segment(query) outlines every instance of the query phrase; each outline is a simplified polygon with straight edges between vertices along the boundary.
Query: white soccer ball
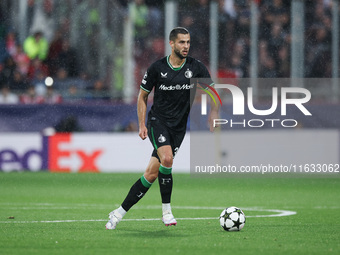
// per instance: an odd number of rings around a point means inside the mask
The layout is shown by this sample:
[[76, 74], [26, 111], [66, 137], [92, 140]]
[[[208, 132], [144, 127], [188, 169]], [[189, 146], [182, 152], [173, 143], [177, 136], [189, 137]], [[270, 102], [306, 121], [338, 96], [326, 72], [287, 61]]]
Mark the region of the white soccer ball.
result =
[[245, 214], [243, 212], [240, 208], [234, 206], [224, 209], [221, 214], [219, 218], [221, 227], [225, 230], [228, 231], [239, 231], [244, 227], [246, 220]]

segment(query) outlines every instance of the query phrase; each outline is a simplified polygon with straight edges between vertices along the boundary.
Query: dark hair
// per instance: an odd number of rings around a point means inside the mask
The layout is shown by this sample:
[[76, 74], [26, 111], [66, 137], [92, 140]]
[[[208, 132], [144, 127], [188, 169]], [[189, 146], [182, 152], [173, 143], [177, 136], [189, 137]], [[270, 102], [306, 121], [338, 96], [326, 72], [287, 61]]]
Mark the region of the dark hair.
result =
[[182, 27], [178, 27], [174, 28], [170, 33], [169, 38], [170, 41], [175, 41], [177, 39], [177, 35], [180, 34], [190, 34], [188, 30], [186, 28]]
[[34, 37], [43, 36], [43, 32], [41, 31], [38, 31], [34, 32]]

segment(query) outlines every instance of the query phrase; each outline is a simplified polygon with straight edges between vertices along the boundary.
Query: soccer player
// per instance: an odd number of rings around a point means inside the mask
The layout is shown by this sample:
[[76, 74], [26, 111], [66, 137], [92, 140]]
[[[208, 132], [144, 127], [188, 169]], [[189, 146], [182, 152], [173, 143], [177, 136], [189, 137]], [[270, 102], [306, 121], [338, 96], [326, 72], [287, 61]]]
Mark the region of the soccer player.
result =
[[[151, 158], [144, 174], [134, 183], [120, 207], [109, 213], [109, 220], [106, 225], [106, 229], [115, 229], [117, 224], [122, 220], [127, 211], [143, 197], [157, 178], [158, 177], [162, 203], [163, 223], [167, 226], [176, 225], [177, 222], [172, 213], [170, 202], [171, 198], [173, 183], [172, 171], [173, 159], [183, 140], [186, 132], [186, 126], [191, 104], [190, 101], [190, 90], [196, 89], [196, 84], [190, 82], [190, 78], [208, 78], [213, 83], [207, 69], [200, 61], [188, 56], [190, 45], [190, 35], [187, 29], [182, 27], [177, 27], [171, 31], [169, 37], [171, 49], [171, 54], [155, 62], [150, 66], [145, 74], [140, 86], [140, 90], [137, 103], [137, 111], [139, 123], [139, 135], [142, 140], [149, 138], [154, 148]], [[147, 108], [147, 103], [148, 95], [154, 88], [154, 102], [148, 114], [147, 125], [145, 124]], [[212, 105], [210, 116], [210, 120], [217, 116], [217, 108]], [[210, 131], [214, 130], [210, 121]]]

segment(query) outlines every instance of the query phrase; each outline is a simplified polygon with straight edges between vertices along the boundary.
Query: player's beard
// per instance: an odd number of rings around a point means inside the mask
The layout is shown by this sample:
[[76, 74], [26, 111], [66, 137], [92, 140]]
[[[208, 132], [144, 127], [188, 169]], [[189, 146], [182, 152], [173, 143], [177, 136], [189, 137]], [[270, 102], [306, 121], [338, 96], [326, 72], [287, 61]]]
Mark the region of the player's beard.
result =
[[181, 50], [178, 50], [175, 46], [174, 51], [174, 52], [178, 58], [179, 57], [180, 59], [184, 59], [188, 56], [183, 56], [180, 51]]

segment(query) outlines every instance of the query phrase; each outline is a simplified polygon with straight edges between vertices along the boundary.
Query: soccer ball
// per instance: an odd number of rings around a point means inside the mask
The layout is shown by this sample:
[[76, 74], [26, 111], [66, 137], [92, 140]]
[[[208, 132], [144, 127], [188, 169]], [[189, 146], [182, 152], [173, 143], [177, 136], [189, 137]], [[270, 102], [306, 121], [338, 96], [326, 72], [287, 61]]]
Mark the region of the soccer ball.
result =
[[239, 231], [244, 227], [246, 220], [245, 215], [241, 209], [237, 207], [233, 206], [225, 209], [224, 209], [220, 215], [219, 220], [220, 218], [220, 224], [223, 229], [227, 231]]

